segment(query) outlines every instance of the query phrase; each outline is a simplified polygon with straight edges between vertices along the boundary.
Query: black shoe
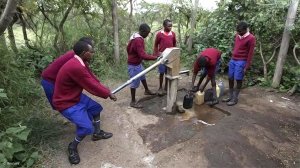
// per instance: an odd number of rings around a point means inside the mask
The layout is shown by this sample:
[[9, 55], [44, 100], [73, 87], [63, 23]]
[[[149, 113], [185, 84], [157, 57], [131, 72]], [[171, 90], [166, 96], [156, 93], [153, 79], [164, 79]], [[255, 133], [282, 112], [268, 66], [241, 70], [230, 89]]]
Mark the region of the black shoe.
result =
[[230, 97], [222, 99], [222, 102], [230, 102], [232, 98]]
[[144, 95], [155, 95], [157, 94], [149, 90], [148, 90], [144, 92]]
[[231, 101], [227, 102], [227, 105], [230, 106], [236, 105], [238, 103], [238, 99], [232, 99]]
[[112, 133], [106, 132], [102, 130], [101, 129], [99, 133], [94, 133], [92, 136], [92, 140], [95, 141], [103, 139], [107, 139], [112, 137], [114, 135]]
[[73, 147], [71, 142], [68, 147], [69, 158], [69, 162], [72, 164], [78, 164], [80, 162], [80, 158], [78, 153], [77, 148]]

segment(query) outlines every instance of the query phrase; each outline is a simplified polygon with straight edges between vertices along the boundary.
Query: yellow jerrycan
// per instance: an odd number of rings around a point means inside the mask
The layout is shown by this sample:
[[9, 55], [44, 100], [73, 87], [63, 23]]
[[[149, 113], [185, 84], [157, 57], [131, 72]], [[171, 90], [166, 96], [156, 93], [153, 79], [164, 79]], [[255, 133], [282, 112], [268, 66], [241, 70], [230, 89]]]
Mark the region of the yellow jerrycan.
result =
[[196, 103], [194, 104], [200, 105], [204, 103], [204, 92], [197, 91], [199, 92], [196, 92], [194, 102]]

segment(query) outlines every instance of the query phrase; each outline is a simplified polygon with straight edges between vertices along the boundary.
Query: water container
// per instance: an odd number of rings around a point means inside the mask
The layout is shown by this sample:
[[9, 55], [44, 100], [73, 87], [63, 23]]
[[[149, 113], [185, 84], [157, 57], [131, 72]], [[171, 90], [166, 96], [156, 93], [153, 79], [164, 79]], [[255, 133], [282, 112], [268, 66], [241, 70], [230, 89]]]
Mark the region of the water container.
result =
[[220, 80], [216, 88], [217, 94], [217, 96], [218, 98], [223, 96], [224, 91], [225, 87], [223, 82], [224, 81]]
[[183, 108], [188, 109], [192, 108], [193, 102], [193, 94], [190, 92], [188, 92], [184, 97], [183, 104]]
[[205, 89], [204, 96], [204, 102], [208, 102], [213, 100], [213, 89], [211, 88], [206, 90]]
[[197, 93], [196, 91], [195, 98], [195, 104], [200, 105], [204, 103], [204, 93], [199, 91]]
[[217, 84], [216, 89], [216, 93], [218, 99], [220, 96], [220, 88]]

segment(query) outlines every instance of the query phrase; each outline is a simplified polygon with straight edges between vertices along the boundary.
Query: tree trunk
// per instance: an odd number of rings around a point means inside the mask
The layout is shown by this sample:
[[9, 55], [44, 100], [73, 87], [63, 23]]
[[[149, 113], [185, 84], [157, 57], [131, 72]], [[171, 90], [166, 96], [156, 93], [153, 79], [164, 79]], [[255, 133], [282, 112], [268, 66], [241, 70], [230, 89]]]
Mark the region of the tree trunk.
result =
[[259, 45], [260, 55], [263, 63], [264, 77], [266, 81], [268, 77], [267, 76], [267, 72], [268, 74], [267, 69], [267, 65], [265, 59], [263, 55], [261, 42], [259, 42]]
[[133, 0], [129, 0], [130, 4], [130, 10], [129, 19], [129, 23], [127, 24], [128, 26], [128, 37], [130, 37], [132, 33], [131, 30], [132, 32], [133, 18], [132, 20], [133, 14]]
[[90, 20], [84, 10], [83, 9], [82, 13], [86, 23], [87, 23], [87, 26], [88, 24], [90, 34], [93, 34], [93, 32], [91, 24], [90, 25]]
[[3, 33], [1, 36], [0, 34], [0, 51], [1, 53], [5, 52], [9, 51], [8, 50], [5, 37]]
[[26, 47], [30, 49], [37, 50], [37, 49], [33, 47], [29, 44], [29, 40], [27, 35], [26, 24], [24, 19], [22, 13], [19, 13], [18, 16], [21, 22], [23, 37], [23, 38], [25, 42]]
[[60, 23], [58, 27], [59, 30], [58, 35], [61, 34], [61, 38], [60, 43], [61, 44], [60, 51], [61, 51], [65, 52], [67, 49], [68, 48], [66, 44], [65, 36], [64, 27], [63, 29], [64, 24], [66, 21], [68, 17], [68, 16], [72, 9], [75, 3], [75, 0], [72, 0], [70, 5], [67, 10], [64, 14], [63, 18]]
[[41, 48], [43, 45], [43, 39], [44, 33], [45, 23], [46, 19], [44, 18], [42, 25], [40, 36], [40, 42]]
[[193, 44], [193, 39], [194, 31], [196, 23], [197, 10], [198, 8], [199, 0], [195, 0], [194, 7], [192, 11], [191, 21], [190, 23], [191, 27], [190, 29], [189, 38], [187, 43], [188, 47], [187, 48], [188, 52], [191, 52]]
[[291, 87], [293, 88], [288, 91], [289, 96], [292, 96], [297, 90], [297, 86], [299, 85], [295, 84], [293, 85], [295, 86]]
[[17, 0], [7, 0], [7, 1], [4, 11], [1, 16], [0, 19], [0, 35], [2, 35], [11, 22], [13, 18], [15, 11], [16, 13]]
[[103, 13], [103, 17], [101, 26], [99, 27], [102, 28], [106, 23], [107, 19], [105, 18], [107, 18], [107, 14], [106, 7], [103, 2], [102, 0], [98, 0], [99, 4], [102, 9]]
[[273, 52], [271, 57], [267, 61], [263, 55], [262, 46], [260, 41], [259, 44], [260, 53], [262, 60], [263, 64], [264, 76], [265, 80], [268, 80], [268, 72], [267, 65], [271, 62], [274, 57], [275, 57], [277, 48], [279, 48], [279, 44], [277, 47], [276, 46]]
[[120, 60], [119, 51], [119, 39], [118, 24], [117, 7], [116, 0], [112, 0], [112, 12], [113, 28], [114, 44], [114, 58], [116, 63], [119, 64]]
[[297, 47], [298, 48], [300, 47], [296, 44], [293, 49], [293, 54], [296, 61], [299, 66], [300, 66], [300, 61], [297, 56], [296, 51]]
[[280, 84], [282, 75], [283, 67], [286, 59], [289, 46], [290, 38], [290, 30], [293, 26], [294, 25], [295, 17], [297, 12], [297, 8], [299, 3], [299, 0], [291, 0], [291, 2], [290, 7], [289, 7], [286, 21], [282, 39], [281, 44], [280, 50], [278, 56], [275, 72], [273, 78], [272, 86], [273, 88], [277, 88]]
[[[62, 52], [62, 50], [66, 50], [65, 39], [65, 34], [63, 28], [65, 22], [68, 17], [69, 14], [73, 7], [75, 3], [75, 0], [72, 0], [70, 5], [64, 14], [62, 19], [58, 26], [54, 21], [53, 23], [45, 12], [44, 6], [43, 5], [39, 6], [39, 9], [42, 13], [46, 20], [48, 20], [48, 21], [53, 28], [57, 31], [55, 37], [54, 36], [53, 46], [57, 52], [58, 54]], [[58, 45], [58, 41], [60, 36], [62, 36], [61, 43], [62, 43], [62, 47], [59, 47]]]
[[182, 18], [181, 20], [181, 15], [179, 15], [178, 29], [178, 36], [179, 48], [182, 44], [182, 40], [181, 31], [181, 24]]
[[18, 51], [15, 40], [13, 29], [13, 25], [11, 23], [11, 25], [7, 27], [9, 42], [10, 40], [10, 45], [14, 53], [17, 54], [18, 52]]

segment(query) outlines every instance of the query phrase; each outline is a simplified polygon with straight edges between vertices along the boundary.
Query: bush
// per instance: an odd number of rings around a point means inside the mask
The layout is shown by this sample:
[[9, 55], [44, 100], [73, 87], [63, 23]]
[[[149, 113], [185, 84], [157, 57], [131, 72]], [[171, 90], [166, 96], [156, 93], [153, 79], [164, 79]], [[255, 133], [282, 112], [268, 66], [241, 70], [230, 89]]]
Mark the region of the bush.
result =
[[31, 130], [26, 127], [27, 126], [22, 126], [19, 122], [18, 126], [10, 127], [6, 129], [6, 131], [1, 132], [0, 135], [0, 167], [6, 168], [13, 167], [30, 167], [36, 162], [39, 157], [39, 155], [37, 151], [25, 145], [23, 145], [27, 143], [27, 139], [29, 134]]
[[[22, 49], [19, 55], [15, 55], [7, 50], [1, 50], [2, 54], [0, 56], [0, 84], [1, 88], [0, 89], [0, 167], [31, 167], [39, 157], [39, 155], [36, 148], [29, 147], [34, 144], [27, 139], [32, 128], [17, 123], [27, 123], [33, 115], [34, 110], [32, 109], [36, 108], [40, 110], [44, 109], [42, 103], [36, 103], [41, 97], [41, 88], [37, 86], [36, 76], [39, 68], [41, 61], [35, 61], [38, 59], [43, 60], [42, 54], [33, 51]], [[35, 145], [36, 146], [49, 135], [44, 134], [44, 138], [37, 138], [37, 134], [33, 134], [34, 138], [31, 138], [36, 140]], [[32, 127], [36, 127], [34, 132], [41, 132], [35, 130], [40, 128], [35, 125], [29, 125]], [[42, 115], [35, 115], [36, 117], [40, 117]], [[47, 117], [42, 119], [47, 120]]]

